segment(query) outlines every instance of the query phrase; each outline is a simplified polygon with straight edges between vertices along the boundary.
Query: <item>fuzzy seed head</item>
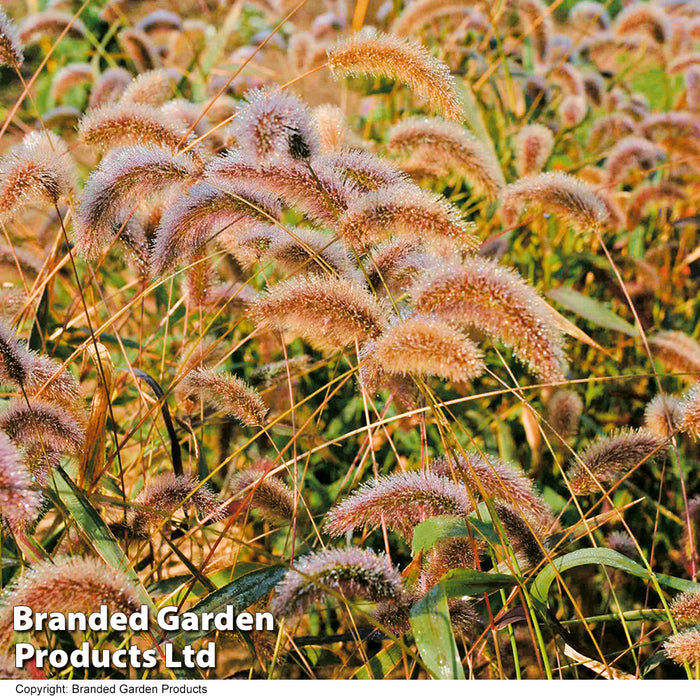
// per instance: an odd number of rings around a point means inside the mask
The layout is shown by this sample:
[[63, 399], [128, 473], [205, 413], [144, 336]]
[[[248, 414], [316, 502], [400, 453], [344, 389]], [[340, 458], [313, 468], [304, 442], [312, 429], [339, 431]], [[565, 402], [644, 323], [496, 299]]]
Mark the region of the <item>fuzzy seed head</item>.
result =
[[247, 92], [245, 98], [247, 103], [233, 122], [233, 134], [240, 149], [258, 165], [275, 164], [286, 161], [306, 160], [319, 152], [318, 136], [313, 126], [310, 110], [296, 96], [270, 88], [265, 88]]
[[654, 358], [659, 360], [665, 367], [673, 371], [700, 375], [700, 342], [680, 331], [664, 331], [648, 337], [648, 343], [653, 352]]
[[580, 30], [588, 32], [598, 30], [605, 30], [609, 28], [610, 22], [610, 18], [606, 6], [593, 0], [582, 0], [574, 5], [569, 15], [569, 21]]
[[429, 269], [414, 285], [411, 293], [416, 310], [425, 314], [434, 314], [448, 322], [475, 328], [497, 339], [513, 349], [517, 357], [527, 364], [533, 372], [547, 381], [559, 381], [563, 379], [566, 362], [561, 339], [549, 307], [531, 286], [515, 272], [487, 258], [467, 257], [461, 265], [445, 265]]
[[128, 521], [131, 531], [144, 536], [156, 524], [160, 523], [167, 517], [171, 517], [178, 508], [191, 505], [198, 511], [199, 518], [217, 520], [223, 513], [219, 499], [211, 490], [207, 484], [200, 484], [196, 476], [188, 474], [177, 476], [171, 473], [160, 475], [154, 479], [139, 493], [134, 502], [144, 508], [130, 511]]
[[42, 12], [29, 14], [19, 25], [18, 40], [25, 45], [38, 42], [44, 37], [57, 37], [67, 29], [67, 36], [72, 38], [83, 39], [87, 38], [87, 30], [84, 24], [79, 18], [75, 18], [72, 13], [49, 9]]
[[278, 331], [287, 331], [306, 340], [320, 351], [331, 351], [343, 348], [355, 342], [378, 337], [387, 325], [387, 312], [380, 302], [355, 281], [311, 276], [289, 280], [275, 285], [255, 302], [251, 310], [252, 316], [259, 326]]
[[89, 107], [92, 111], [109, 103], [118, 100], [132, 80], [132, 76], [126, 69], [119, 67], [113, 67], [106, 70], [96, 79], [93, 85], [89, 100]]
[[696, 382], [685, 395], [681, 403], [680, 410], [681, 416], [680, 429], [691, 436], [695, 440], [700, 439], [700, 382]]
[[614, 29], [616, 34], [621, 37], [632, 35], [644, 34], [658, 44], [665, 44], [671, 36], [671, 25], [667, 16], [662, 9], [650, 3], [636, 3], [625, 8], [616, 18]]
[[456, 0], [416, 0], [406, 5], [401, 13], [391, 25], [391, 34], [400, 37], [417, 36], [427, 24], [446, 14], [456, 13], [467, 14], [470, 9], [464, 6], [459, 6]]
[[182, 402], [185, 412], [192, 413], [198, 411], [201, 402], [215, 407], [226, 415], [234, 416], [246, 426], [262, 426], [269, 410], [258, 393], [237, 376], [228, 373], [218, 372], [202, 367], [196, 367], [187, 373], [177, 387], [177, 397]]
[[686, 201], [686, 194], [682, 188], [669, 182], [651, 185], [641, 185], [632, 192], [627, 207], [627, 225], [629, 229], [634, 229], [653, 206], [657, 210], [662, 207], [672, 207], [676, 204]]
[[442, 241], [453, 241], [463, 248], [475, 250], [479, 243], [472, 231], [473, 227], [463, 219], [459, 210], [442, 197], [412, 184], [403, 183], [367, 193], [357, 199], [341, 217], [338, 227], [338, 234], [347, 245], [361, 249], [387, 238], [392, 234], [412, 240], [424, 239], [438, 244]]
[[581, 461], [575, 461], [569, 471], [570, 488], [574, 494], [580, 495], [594, 493], [600, 490], [601, 485], [606, 486], [611, 484], [626, 472], [651, 459], [664, 458], [668, 448], [667, 439], [659, 437], [646, 430], [638, 430], [624, 429], [617, 433], [598, 439], [589, 446], [581, 456]]
[[139, 609], [140, 601], [131, 583], [122, 572], [113, 569], [100, 559], [92, 558], [71, 557], [58, 559], [54, 563], [46, 561], [26, 570], [3, 596], [0, 617], [0, 646], [7, 648], [12, 636], [13, 607], [23, 605], [38, 610], [63, 613], [78, 612], [88, 614], [98, 611], [101, 605], [107, 605], [109, 613], [119, 612], [129, 615]]
[[143, 104], [158, 108], [173, 96], [174, 89], [177, 84], [177, 78], [168, 70], [161, 68], [140, 74], [127, 85], [121, 97], [121, 103]]
[[681, 594], [673, 601], [670, 607], [671, 612], [675, 620], [682, 626], [691, 626], [700, 624], [700, 593], [689, 591]]
[[40, 493], [35, 486], [19, 452], [7, 435], [0, 431], [0, 515], [7, 520], [14, 526], [21, 526], [34, 520], [38, 516], [42, 501]]
[[256, 185], [282, 198], [286, 204], [295, 208], [313, 221], [323, 224], [336, 225], [339, 212], [346, 209], [353, 195], [357, 193], [357, 188], [319, 159], [312, 160], [313, 174], [305, 163], [288, 161], [282, 163], [258, 167], [238, 150], [218, 159], [207, 169], [211, 176], [220, 177], [232, 182], [243, 182]]
[[569, 439], [575, 436], [578, 431], [579, 423], [583, 408], [583, 401], [577, 393], [571, 390], [565, 389], [559, 389], [552, 396], [547, 407], [547, 420], [554, 431], [564, 439]]
[[264, 520], [274, 525], [282, 524], [292, 520], [294, 513], [294, 507], [293, 492], [282, 480], [274, 476], [266, 475], [266, 464], [262, 468], [256, 467], [242, 470], [233, 474], [229, 483], [229, 487], [234, 497], [238, 494], [246, 496], [248, 492], [252, 491], [251, 505]]
[[633, 540], [626, 531], [614, 531], [606, 538], [606, 543], [609, 548], [626, 556], [632, 558], [636, 556], [638, 552]]
[[587, 112], [587, 104], [584, 96], [580, 95], [567, 95], [562, 101], [559, 107], [558, 112], [562, 125], [566, 128], [573, 128], [579, 125], [585, 119]]
[[303, 271], [315, 274], [333, 274], [350, 278], [356, 273], [347, 253], [341, 244], [331, 241], [328, 236], [309, 228], [282, 228], [275, 225], [260, 224], [247, 227], [244, 233], [238, 234], [227, 240], [229, 252], [246, 267], [251, 267], [265, 260], [273, 260], [281, 272], [290, 275]]
[[656, 143], [672, 142], [678, 139], [700, 139], [700, 124], [696, 115], [689, 112], [679, 111], [674, 112], [656, 113], [645, 117], [640, 126], [641, 130], [645, 137]]
[[160, 59], [156, 48], [148, 34], [141, 30], [136, 28], [128, 28], [121, 31], [117, 34], [117, 41], [121, 49], [133, 62], [137, 69], [138, 74], [153, 70], [160, 65]]
[[0, 161], [0, 223], [6, 222], [14, 218], [22, 209], [31, 204], [43, 203], [55, 205], [74, 188], [75, 172], [72, 158], [64, 141], [53, 133], [35, 131], [28, 134], [23, 141], [12, 148]]
[[486, 370], [482, 354], [478, 348], [468, 337], [445, 322], [436, 319], [417, 316], [394, 325], [376, 341], [368, 361], [378, 372], [403, 375], [438, 376], [453, 382], [464, 382], [481, 375]]
[[23, 61], [23, 47], [20, 41], [18, 29], [15, 24], [7, 15], [4, 10], [0, 9], [0, 64], [4, 64], [12, 67], [18, 67]]
[[652, 170], [658, 161], [663, 157], [663, 153], [651, 142], [644, 138], [631, 136], [620, 140], [610, 153], [606, 161], [607, 177], [607, 184], [611, 187], [622, 183], [631, 169], [643, 172]]
[[346, 147], [349, 139], [349, 131], [346, 120], [345, 114], [341, 108], [330, 104], [326, 104], [316, 107], [313, 111], [313, 119], [317, 133], [319, 134], [319, 140], [320, 150], [324, 152], [336, 152]]
[[419, 243], [414, 241], [403, 239], [394, 239], [381, 244], [371, 251], [371, 261], [367, 269], [369, 284], [376, 294], [383, 294], [388, 292], [395, 296], [404, 291], [413, 281], [431, 262], [430, 257], [423, 252]]
[[296, 561], [294, 570], [290, 570], [276, 588], [270, 610], [277, 617], [292, 617], [303, 613], [311, 604], [324, 601], [329, 597], [328, 588], [344, 598], [354, 598], [359, 597], [375, 602], [399, 598], [403, 592], [403, 585], [399, 573], [391, 567], [386, 557], [376, 555], [370, 550], [364, 550], [354, 547], [343, 549], [329, 549], [319, 553], [310, 554], [300, 558]]
[[533, 124], [525, 127], [517, 134], [515, 146], [516, 169], [520, 177], [536, 174], [543, 170], [551, 154], [554, 143], [554, 136], [551, 130], [541, 124]]
[[72, 63], [57, 71], [52, 81], [51, 90], [51, 94], [52, 98], [55, 102], [59, 102], [65, 93], [74, 86], [86, 83], [91, 83], [93, 79], [93, 70], [89, 63]]
[[192, 139], [186, 137], [187, 130], [182, 122], [171, 118], [149, 105], [121, 101], [117, 104], [110, 104], [91, 110], [81, 120], [79, 126], [80, 139], [85, 144], [104, 150], [109, 150], [116, 147], [136, 145], [149, 146], [153, 145], [170, 151], [174, 154]]
[[546, 213], [555, 215], [579, 233], [589, 232], [605, 225], [609, 218], [604, 202], [583, 182], [575, 177], [560, 173], [545, 173], [525, 177], [506, 187], [503, 197], [503, 206], [519, 212], [528, 205], [535, 205]]
[[355, 190], [362, 192], [374, 191], [384, 187], [401, 184], [407, 181], [405, 175], [394, 167], [384, 159], [368, 152], [352, 149], [348, 149], [333, 153], [324, 154], [313, 162], [314, 168], [320, 167], [323, 172], [329, 171], [339, 173], [345, 182]]
[[174, 12], [163, 9], [158, 9], [149, 13], [138, 22], [137, 28], [147, 33], [158, 31], [183, 31], [183, 22], [179, 15]]
[[683, 418], [682, 402], [679, 398], [665, 394], [659, 394], [650, 401], [645, 408], [644, 417], [644, 424], [645, 428], [655, 435], [662, 438], [670, 438], [673, 433], [678, 430]]
[[37, 401], [32, 401], [29, 408], [24, 401], [14, 400], [0, 416], [0, 428], [12, 441], [17, 447], [29, 449], [38, 444], [48, 451], [59, 452], [63, 454], [79, 455], [83, 447], [85, 434], [83, 426], [72, 416], [61, 408]]
[[694, 628], [689, 630], [680, 632], [670, 637], [664, 644], [664, 650], [667, 656], [680, 665], [687, 663], [693, 666], [700, 663], [700, 629]]
[[426, 555], [420, 583], [422, 590], [428, 591], [449, 571], [460, 568], [473, 569], [475, 562], [475, 554], [478, 550], [475, 540], [468, 537], [450, 537], [438, 540]]
[[684, 80], [686, 95], [686, 100], [688, 108], [692, 111], [696, 113], [700, 111], [700, 63], [688, 67], [684, 74]]
[[329, 511], [324, 528], [331, 536], [339, 536], [363, 527], [376, 528], [384, 522], [388, 529], [398, 532], [406, 541], [410, 543], [414, 527], [427, 518], [439, 515], [467, 516], [473, 509], [472, 501], [463, 486], [455, 484], [450, 478], [431, 472], [416, 471], [394, 474], [365, 482], [350, 496]]
[[411, 117], [402, 120], [389, 131], [388, 147], [390, 151], [398, 153], [411, 152], [413, 162], [425, 162], [444, 175], [457, 171], [467, 180], [477, 193], [491, 201], [497, 198], [505, 183], [499, 162], [488, 147], [460, 125], [437, 118]]
[[553, 523], [552, 511], [536, 492], [533, 483], [516, 465], [490, 455], [482, 455], [475, 451], [467, 451], [463, 456], [438, 458], [430, 466], [431, 471], [444, 477], [458, 480], [463, 483], [475, 499], [493, 499], [502, 501], [520, 510], [532, 522], [543, 526]]
[[244, 225], [252, 221], [274, 221], [280, 214], [279, 204], [274, 196], [254, 186], [211, 178], [193, 186], [178, 198], [165, 212], [156, 231], [152, 260], [153, 271], [157, 275], [162, 275], [184, 258], [195, 256], [212, 237], [222, 230], [236, 224]]
[[100, 255], [104, 246], [112, 240], [113, 234], [112, 224], [129, 203], [133, 206], [150, 195], [163, 191], [175, 185], [185, 183], [196, 176], [197, 169], [193, 161], [186, 156], [175, 157], [170, 152], [158, 147], [131, 146], [116, 149], [103, 159], [98, 169], [92, 173], [84, 188], [80, 208], [76, 217], [77, 248], [84, 257], [93, 259]]
[[361, 32], [350, 36], [328, 50], [328, 60], [331, 71], [335, 77], [362, 75], [367, 73], [374, 76], [384, 76], [403, 82], [419, 95], [427, 99], [434, 108], [440, 110], [446, 118], [460, 122], [463, 115], [454, 80], [447, 66], [433, 57], [423, 46], [411, 40], [390, 35], [371, 32]]
[[637, 126], [631, 117], [622, 113], [616, 112], [597, 119], [592, 125], [587, 146], [589, 150], [596, 152], [602, 149], [614, 146], [620, 139], [633, 134], [637, 131]]
[[0, 384], [6, 384], [18, 387], [23, 386], [26, 382], [28, 375], [31, 370], [31, 355], [19, 342], [14, 333], [0, 321]]

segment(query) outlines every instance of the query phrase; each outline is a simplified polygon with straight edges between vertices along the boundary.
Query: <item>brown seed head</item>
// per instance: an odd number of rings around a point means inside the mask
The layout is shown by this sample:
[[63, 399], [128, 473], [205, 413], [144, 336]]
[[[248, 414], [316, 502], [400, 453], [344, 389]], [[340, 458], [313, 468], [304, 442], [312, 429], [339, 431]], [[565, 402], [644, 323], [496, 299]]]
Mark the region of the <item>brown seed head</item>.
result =
[[575, 461], [570, 468], [568, 476], [572, 492], [578, 495], [594, 493], [615, 481], [626, 472], [651, 459], [664, 458], [668, 448], [667, 438], [661, 438], [646, 430], [636, 430], [626, 429], [606, 437], [600, 438], [591, 444], [581, 456], [580, 461]]
[[366, 73], [376, 76], [385, 76], [405, 83], [415, 92], [428, 100], [434, 108], [439, 109], [446, 118], [458, 121], [462, 119], [463, 111], [459, 101], [454, 80], [447, 66], [433, 57], [423, 46], [413, 41], [390, 35], [367, 32], [360, 32], [345, 39], [328, 50], [328, 62], [334, 76], [354, 76]]
[[64, 140], [52, 133], [35, 131], [30, 133], [0, 160], [0, 223], [4, 223], [14, 218], [22, 209], [31, 204], [45, 203], [56, 206], [61, 197], [68, 195], [74, 186], [75, 180], [74, 164]]
[[386, 557], [377, 555], [370, 550], [364, 550], [354, 547], [343, 549], [329, 549], [322, 552], [310, 554], [300, 558], [295, 563], [294, 570], [290, 570], [282, 581], [276, 588], [270, 609], [275, 617], [292, 617], [302, 613], [313, 603], [325, 601], [329, 596], [328, 589], [345, 598], [359, 597], [376, 602], [400, 598], [403, 593], [403, 586], [399, 573], [391, 567]]
[[566, 362], [559, 333], [550, 308], [533, 289], [516, 273], [487, 258], [467, 257], [461, 265], [446, 265], [429, 269], [415, 284], [411, 293], [416, 310], [426, 314], [435, 314], [448, 322], [475, 328], [496, 338], [513, 349], [517, 357], [526, 362], [532, 371], [547, 381], [562, 381]]
[[391, 151], [399, 153], [411, 152], [414, 160], [424, 161], [444, 174], [459, 172], [479, 194], [490, 200], [496, 199], [505, 184], [500, 165], [490, 149], [460, 125], [437, 118], [411, 117], [399, 122], [389, 133], [388, 146]]
[[395, 474], [366, 482], [350, 496], [329, 511], [324, 528], [331, 536], [338, 536], [363, 527], [375, 528], [384, 523], [388, 529], [398, 532], [407, 542], [411, 541], [414, 527], [427, 518], [439, 515], [450, 515], [466, 517], [473, 509], [473, 503], [463, 486], [455, 484], [450, 478], [431, 472], [415, 471]]
[[279, 331], [286, 331], [303, 338], [321, 351], [332, 351], [369, 338], [376, 338], [381, 334], [387, 323], [386, 309], [358, 283], [352, 280], [310, 276], [289, 280], [275, 285], [255, 302], [251, 310], [252, 316], [260, 326]]

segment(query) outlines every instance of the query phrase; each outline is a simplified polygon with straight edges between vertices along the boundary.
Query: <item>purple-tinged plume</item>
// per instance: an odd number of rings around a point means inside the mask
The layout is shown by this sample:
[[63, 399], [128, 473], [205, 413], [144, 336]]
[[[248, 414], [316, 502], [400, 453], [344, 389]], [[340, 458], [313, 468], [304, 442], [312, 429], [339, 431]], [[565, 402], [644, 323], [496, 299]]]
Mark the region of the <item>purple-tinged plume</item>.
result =
[[277, 587], [271, 605], [271, 612], [277, 617], [292, 617], [303, 613], [311, 604], [324, 601], [332, 595], [347, 598], [359, 597], [375, 602], [399, 598], [403, 592], [401, 577], [384, 556], [379, 556], [370, 550], [364, 550], [354, 547], [344, 549], [329, 549], [322, 552], [309, 554], [296, 561], [294, 569], [289, 571]]

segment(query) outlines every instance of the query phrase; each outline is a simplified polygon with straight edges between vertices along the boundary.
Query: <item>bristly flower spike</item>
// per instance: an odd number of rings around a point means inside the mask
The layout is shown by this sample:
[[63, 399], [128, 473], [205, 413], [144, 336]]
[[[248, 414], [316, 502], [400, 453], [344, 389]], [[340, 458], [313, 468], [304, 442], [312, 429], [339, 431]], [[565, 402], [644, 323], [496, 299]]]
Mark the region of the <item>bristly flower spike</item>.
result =
[[649, 402], [645, 408], [644, 417], [644, 424], [646, 428], [656, 436], [664, 438], [669, 438], [674, 432], [680, 428], [683, 420], [683, 404], [682, 400], [675, 396], [671, 396], [663, 393], [656, 396]]
[[326, 152], [336, 152], [346, 147], [348, 143], [350, 135], [346, 119], [345, 114], [341, 108], [330, 104], [324, 104], [317, 107], [313, 110], [313, 120], [317, 131], [319, 135], [319, 142], [321, 151]]
[[487, 258], [467, 257], [461, 265], [447, 265], [431, 268], [415, 282], [411, 294], [416, 309], [423, 314], [434, 314], [451, 323], [475, 328], [496, 338], [513, 349], [517, 357], [528, 364], [531, 370], [546, 381], [563, 381], [566, 362], [561, 339], [551, 309], [530, 285], [515, 272]]
[[40, 400], [57, 404], [70, 412], [80, 420], [82, 416], [79, 385], [67, 370], [61, 370], [61, 366], [49, 357], [37, 355], [30, 351], [15, 337], [14, 333], [0, 322], [0, 384], [8, 384], [25, 391], [29, 397], [36, 396], [41, 389]]
[[303, 613], [311, 604], [327, 600], [330, 596], [328, 589], [346, 598], [360, 597], [375, 602], [401, 598], [403, 591], [403, 584], [399, 572], [392, 568], [386, 557], [377, 555], [371, 550], [364, 550], [354, 547], [343, 549], [329, 549], [319, 553], [313, 553], [300, 558], [296, 561], [294, 570], [290, 570], [276, 588], [270, 611], [278, 618], [295, 616]]
[[127, 85], [120, 99], [121, 103], [143, 104], [155, 107], [160, 107], [173, 96], [178, 79], [177, 75], [167, 69], [161, 68], [140, 74]]
[[18, 30], [15, 24], [7, 15], [4, 10], [0, 9], [0, 64], [4, 64], [17, 69], [23, 61], [23, 48], [19, 38]]
[[80, 208], [76, 217], [77, 248], [82, 255], [93, 260], [113, 238], [112, 222], [129, 202], [134, 207], [140, 200], [178, 184], [185, 183], [195, 178], [199, 169], [188, 155], [175, 157], [169, 151], [155, 147], [132, 146], [116, 149], [104, 158], [99, 168], [92, 173], [84, 188]]
[[215, 520], [224, 515], [219, 498], [215, 495], [207, 484], [201, 484], [196, 476], [188, 474], [177, 476], [171, 473], [160, 475], [146, 485], [134, 501], [144, 509], [134, 509], [129, 513], [128, 523], [131, 531], [137, 534], [144, 535], [156, 524], [171, 516], [176, 509], [190, 504], [195, 507], [201, 519]]
[[38, 401], [33, 401], [29, 407], [23, 400], [14, 400], [0, 416], [0, 430], [4, 431], [17, 447], [29, 449], [35, 444], [47, 450], [67, 454], [78, 455], [83, 448], [85, 435], [84, 427], [72, 416], [61, 408]]
[[232, 123], [233, 134], [240, 149], [258, 165], [277, 164], [286, 160], [306, 160], [318, 154], [319, 150], [318, 136], [313, 125], [310, 110], [294, 95], [270, 88], [246, 92], [246, 103]]
[[88, 103], [90, 109], [96, 109], [103, 106], [108, 103], [117, 101], [121, 96], [132, 80], [132, 76], [126, 69], [119, 67], [109, 68], [99, 75], [93, 84]]
[[281, 524], [291, 521], [294, 515], [294, 505], [293, 492], [282, 480], [275, 476], [265, 474], [267, 463], [243, 470], [234, 473], [229, 482], [229, 487], [234, 497], [244, 497], [252, 490], [251, 504], [257, 513], [266, 521], [274, 525]]
[[[125, 102], [114, 104], [110, 103], [90, 111], [81, 119], [79, 126], [79, 137], [84, 144], [104, 150], [110, 150], [117, 147], [136, 145], [161, 147], [175, 154], [193, 139], [186, 137], [187, 130], [182, 122], [170, 118], [150, 105]], [[193, 155], [198, 156], [197, 149], [189, 149], [190, 153], [194, 151]]]
[[551, 397], [548, 403], [547, 410], [547, 420], [551, 427], [561, 438], [566, 439], [574, 437], [578, 431], [579, 423], [583, 408], [583, 402], [578, 393], [568, 389], [558, 389]]
[[676, 621], [683, 627], [700, 624], [700, 594], [696, 591], [688, 591], [680, 594], [671, 604], [670, 609], [671, 613]]
[[321, 351], [333, 351], [364, 340], [377, 338], [387, 325], [387, 313], [383, 305], [356, 281], [312, 276], [280, 282], [273, 286], [254, 303], [250, 313], [259, 326], [279, 331], [287, 331], [305, 339]]
[[481, 375], [486, 370], [482, 354], [478, 348], [469, 338], [449, 324], [433, 318], [416, 316], [394, 325], [375, 342], [367, 361], [376, 371], [390, 374], [428, 376], [438, 376], [454, 382], [464, 382]]
[[451, 75], [448, 66], [436, 59], [421, 45], [411, 40], [369, 31], [361, 31], [340, 42], [328, 50], [328, 64], [334, 76], [353, 76], [368, 73], [375, 76], [384, 76], [404, 82], [415, 92], [428, 100], [433, 107], [440, 110], [446, 118], [460, 122], [463, 115], [463, 109], [459, 100], [454, 79]]
[[700, 629], [696, 628], [692, 628], [680, 632], [671, 636], [668, 640], [664, 642], [664, 651], [667, 656], [680, 665], [688, 664], [694, 666], [700, 663]]
[[0, 516], [6, 519], [12, 526], [20, 527], [32, 521], [38, 516], [42, 501], [41, 495], [33, 482], [20, 454], [7, 435], [0, 431]]
[[392, 152], [410, 151], [418, 161], [425, 161], [445, 174], [459, 172], [465, 178], [478, 194], [484, 196], [491, 201], [498, 197], [505, 184], [500, 164], [489, 147], [460, 125], [439, 118], [411, 117], [402, 120], [390, 130], [387, 145]]
[[700, 342], [680, 331], [662, 331], [648, 337], [648, 342], [653, 354], [654, 358], [659, 360], [664, 366], [676, 372], [687, 373], [693, 375], [700, 375]]
[[183, 402], [185, 410], [190, 413], [199, 410], [200, 401], [212, 405], [227, 415], [234, 416], [247, 426], [263, 426], [268, 409], [258, 393], [237, 376], [222, 372], [218, 372], [202, 367], [196, 367], [188, 372], [178, 385], [176, 390], [178, 398]]
[[254, 221], [270, 222], [276, 220], [281, 213], [277, 198], [255, 186], [210, 178], [193, 186], [175, 200], [174, 204], [166, 210], [156, 231], [152, 257], [153, 272], [160, 277], [182, 260], [193, 256], [219, 231], [237, 223], [245, 224]]
[[545, 212], [555, 214], [579, 233], [585, 233], [596, 230], [607, 223], [609, 217], [603, 200], [598, 196], [583, 182], [575, 177], [560, 173], [546, 173], [524, 177], [506, 187], [503, 197], [503, 206], [519, 211], [529, 204], [535, 204]]
[[349, 246], [361, 249], [388, 238], [390, 234], [414, 240], [422, 239], [438, 244], [449, 240], [467, 250], [475, 250], [479, 242], [473, 233], [473, 226], [464, 220], [459, 210], [442, 197], [412, 184], [403, 183], [367, 193], [357, 199], [341, 216], [338, 226], [338, 235]]
[[124, 573], [106, 565], [103, 560], [94, 558], [70, 557], [41, 563], [25, 571], [7, 591], [1, 600], [0, 617], [0, 649], [6, 650], [13, 636], [13, 607], [23, 605], [33, 609], [66, 614], [74, 612], [81, 612], [87, 615], [99, 611], [101, 605], [106, 604], [110, 613], [120, 612], [129, 615], [139, 609], [141, 601], [133, 586]]
[[77, 85], [93, 82], [93, 67], [88, 63], [79, 63], [72, 63], [57, 71], [52, 81], [51, 88], [51, 97], [55, 102], [59, 102], [65, 93], [71, 88]]
[[515, 164], [519, 177], [536, 174], [542, 171], [551, 154], [554, 143], [554, 136], [551, 130], [541, 124], [532, 124], [521, 129], [516, 138], [515, 147]]
[[475, 451], [470, 450], [461, 455], [437, 459], [429, 466], [432, 472], [451, 479], [456, 478], [463, 483], [474, 497], [479, 499], [488, 498], [500, 500], [517, 508], [534, 524], [548, 526], [554, 521], [551, 510], [544, 500], [535, 491], [533, 483], [516, 465], [505, 461], [491, 455], [483, 455]]
[[644, 138], [631, 136], [624, 138], [617, 143], [606, 159], [607, 183], [610, 188], [622, 184], [629, 171], [633, 168], [643, 173], [651, 171], [663, 154], [653, 143]]
[[20, 23], [18, 37], [20, 41], [26, 45], [37, 42], [46, 36], [57, 36], [66, 31], [66, 35], [72, 38], [86, 39], [88, 33], [85, 24], [71, 13], [50, 9], [41, 12], [31, 13]]
[[68, 195], [74, 187], [75, 175], [73, 160], [64, 141], [53, 133], [36, 131], [30, 133], [6, 155], [0, 161], [0, 223], [9, 221], [28, 205], [42, 202], [56, 206], [61, 197]]
[[664, 457], [668, 448], [668, 440], [657, 436], [646, 430], [636, 430], [626, 429], [610, 436], [598, 439], [589, 446], [577, 461], [573, 463], [568, 475], [572, 492], [578, 495], [594, 493], [609, 485], [626, 472], [649, 459], [658, 459]]
[[310, 163], [289, 161], [260, 167], [239, 151], [231, 151], [226, 156], [217, 159], [207, 167], [209, 177], [220, 177], [232, 182], [237, 182], [257, 186], [281, 197], [287, 205], [293, 207], [315, 222], [332, 225], [337, 223], [339, 212], [343, 211], [357, 192], [357, 188], [349, 180], [344, 178], [330, 167], [320, 158], [311, 160], [312, 170], [308, 167]]
[[680, 429], [695, 439], [700, 439], [700, 382], [696, 382], [683, 397], [679, 410], [681, 414]]
[[410, 543], [414, 527], [427, 518], [439, 515], [449, 515], [466, 517], [473, 511], [473, 502], [463, 487], [456, 484], [450, 478], [431, 472], [414, 471], [395, 474], [365, 482], [351, 495], [329, 511], [324, 528], [331, 536], [338, 536], [365, 527], [375, 528], [385, 523], [388, 529], [398, 532], [406, 541]]

